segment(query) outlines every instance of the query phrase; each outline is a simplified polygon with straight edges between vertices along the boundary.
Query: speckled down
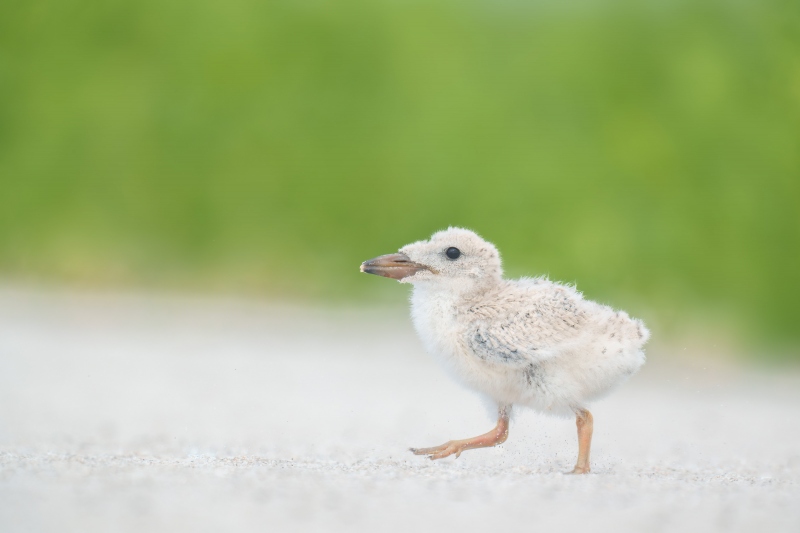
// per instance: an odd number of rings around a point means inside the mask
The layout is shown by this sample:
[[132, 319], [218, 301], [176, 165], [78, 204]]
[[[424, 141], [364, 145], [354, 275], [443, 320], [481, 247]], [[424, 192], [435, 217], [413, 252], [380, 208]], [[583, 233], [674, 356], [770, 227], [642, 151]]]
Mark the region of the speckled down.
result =
[[[651, 335], [642, 322], [625, 313], [586, 299], [573, 287], [543, 278], [504, 279], [499, 251], [494, 246], [473, 232], [462, 228], [449, 228], [433, 235], [430, 239], [405, 246], [400, 250], [414, 262], [428, 267], [400, 281], [412, 284], [411, 314], [415, 328], [427, 350], [466, 385], [480, 393], [496, 408], [514, 405], [526, 406], [548, 414], [571, 415], [612, 390], [638, 371], [645, 361], [644, 346]], [[461, 254], [455, 259], [448, 258], [445, 252], [452, 247], [459, 249]]]
[[703, 532], [800, 532], [800, 418], [800, 375], [787, 370], [778, 374], [707, 362], [666, 364], [673, 351], [657, 345], [650, 348], [650, 363], [634, 381], [596, 406], [592, 475], [564, 476], [574, 463], [575, 424], [525, 411], [512, 420], [510, 438], [504, 445], [434, 462], [409, 454], [407, 447], [476, 433], [492, 426], [473, 394], [452, 384], [423, 352], [403, 312], [295, 309], [243, 301], [41, 292], [0, 288], [0, 531], [51, 532], [264, 532], [385, 532], [588, 531], [662, 531]]

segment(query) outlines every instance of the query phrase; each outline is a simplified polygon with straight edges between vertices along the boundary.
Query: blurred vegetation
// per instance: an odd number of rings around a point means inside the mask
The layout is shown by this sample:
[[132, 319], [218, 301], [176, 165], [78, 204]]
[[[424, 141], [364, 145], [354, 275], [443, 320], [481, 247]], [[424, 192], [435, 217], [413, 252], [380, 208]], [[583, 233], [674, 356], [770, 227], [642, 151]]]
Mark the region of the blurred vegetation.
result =
[[647, 313], [664, 325], [710, 312], [759, 341], [800, 341], [800, 3], [795, 0], [370, 0], [226, 1], [6, 0], [0, 4], [0, 273], [5, 277], [96, 283], [231, 288], [287, 297], [356, 298], [382, 291], [401, 299], [387, 280], [358, 276], [357, 264], [452, 224], [471, 227], [499, 246], [510, 275], [549, 273], [552, 278], [574, 282], [591, 297]]

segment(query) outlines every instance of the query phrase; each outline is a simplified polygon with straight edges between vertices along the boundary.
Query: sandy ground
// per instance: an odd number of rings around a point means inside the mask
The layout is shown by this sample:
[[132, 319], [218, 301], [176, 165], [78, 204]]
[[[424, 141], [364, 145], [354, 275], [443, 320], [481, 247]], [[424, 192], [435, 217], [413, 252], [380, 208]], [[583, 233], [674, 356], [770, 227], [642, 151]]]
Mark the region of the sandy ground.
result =
[[34, 291], [0, 287], [0, 532], [354, 531], [651, 531], [800, 531], [800, 374], [696, 362], [667, 365], [668, 350], [653, 347], [645, 371], [596, 407], [592, 475], [564, 476], [574, 463], [576, 447], [574, 422], [525, 412], [515, 414], [508, 442], [499, 448], [466, 452], [461, 458], [433, 462], [410, 454], [408, 446], [426, 446], [487, 431], [493, 423], [479, 399], [454, 383], [422, 351], [403, 312], [382, 310], [312, 310], [237, 300], [169, 298]]

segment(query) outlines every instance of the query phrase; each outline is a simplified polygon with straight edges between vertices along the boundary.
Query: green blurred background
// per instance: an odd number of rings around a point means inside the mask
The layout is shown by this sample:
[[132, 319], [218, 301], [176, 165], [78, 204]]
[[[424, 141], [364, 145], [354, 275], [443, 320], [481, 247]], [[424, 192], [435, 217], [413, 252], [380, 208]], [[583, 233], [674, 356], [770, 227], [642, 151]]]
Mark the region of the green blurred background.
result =
[[403, 301], [406, 288], [357, 273], [359, 263], [450, 225], [468, 226], [499, 245], [509, 275], [541, 274], [578, 284], [587, 296], [627, 308], [669, 332], [704, 319], [758, 346], [797, 346], [800, 334], [800, 4], [797, 0], [370, 0], [226, 1], [4, 0], [0, 5], [0, 274], [5, 280], [230, 291], [315, 301]]

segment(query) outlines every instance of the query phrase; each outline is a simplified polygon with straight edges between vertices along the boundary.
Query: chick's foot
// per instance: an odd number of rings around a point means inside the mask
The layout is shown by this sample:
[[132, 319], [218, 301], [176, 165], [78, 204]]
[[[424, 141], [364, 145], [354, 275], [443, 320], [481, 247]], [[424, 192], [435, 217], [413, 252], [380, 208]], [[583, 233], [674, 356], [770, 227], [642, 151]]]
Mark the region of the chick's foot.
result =
[[427, 455], [432, 460], [444, 458], [454, 454], [458, 458], [463, 451], [471, 449], [496, 446], [505, 442], [508, 436], [509, 426], [509, 420], [505, 410], [501, 410], [501, 414], [496, 427], [484, 434], [469, 439], [453, 440], [438, 446], [426, 448], [411, 448], [410, 451], [417, 455]]

